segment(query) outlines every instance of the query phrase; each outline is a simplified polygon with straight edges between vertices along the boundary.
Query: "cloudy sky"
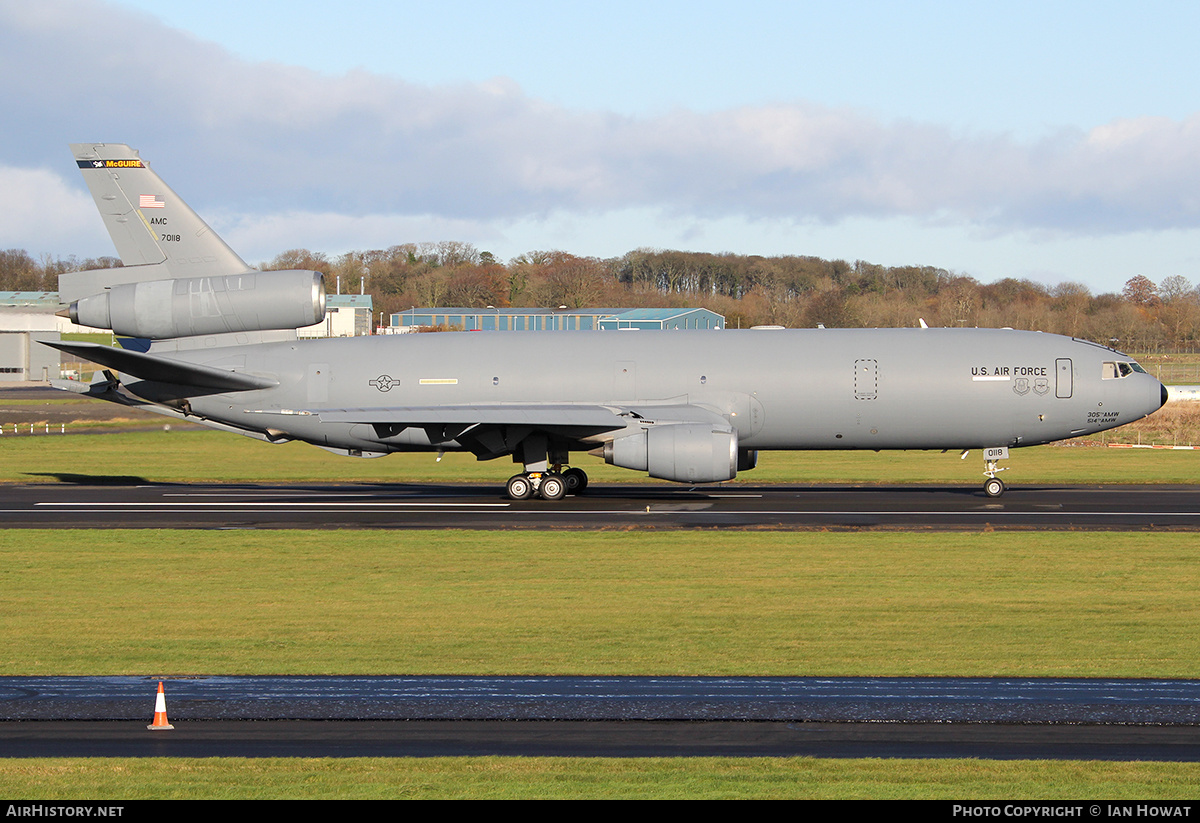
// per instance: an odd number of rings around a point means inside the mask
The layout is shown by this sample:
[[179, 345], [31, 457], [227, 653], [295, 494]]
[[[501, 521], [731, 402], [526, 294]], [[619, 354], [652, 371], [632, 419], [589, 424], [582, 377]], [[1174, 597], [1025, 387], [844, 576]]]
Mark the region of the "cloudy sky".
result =
[[1073, 2], [635, 2], [421, 2], [0, 0], [0, 245], [60, 256], [113, 253], [65, 144], [71, 141], [127, 142], [251, 263], [299, 246], [334, 254], [407, 242], [461, 240], [504, 259], [539, 248], [608, 258], [642, 246], [941, 266], [988, 282], [1008, 276], [1114, 291], [1136, 273], [1157, 281], [1176, 273], [1200, 283], [1200, 49], [1200, 4]]

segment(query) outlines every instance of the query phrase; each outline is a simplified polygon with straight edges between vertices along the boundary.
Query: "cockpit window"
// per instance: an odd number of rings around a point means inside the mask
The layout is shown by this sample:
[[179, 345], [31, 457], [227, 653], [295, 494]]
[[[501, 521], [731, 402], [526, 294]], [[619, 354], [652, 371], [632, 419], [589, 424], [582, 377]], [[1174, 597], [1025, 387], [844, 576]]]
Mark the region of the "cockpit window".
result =
[[1144, 369], [1135, 362], [1111, 361], [1106, 361], [1102, 363], [1102, 379], [1118, 379], [1126, 377], [1135, 372], [1145, 373]]

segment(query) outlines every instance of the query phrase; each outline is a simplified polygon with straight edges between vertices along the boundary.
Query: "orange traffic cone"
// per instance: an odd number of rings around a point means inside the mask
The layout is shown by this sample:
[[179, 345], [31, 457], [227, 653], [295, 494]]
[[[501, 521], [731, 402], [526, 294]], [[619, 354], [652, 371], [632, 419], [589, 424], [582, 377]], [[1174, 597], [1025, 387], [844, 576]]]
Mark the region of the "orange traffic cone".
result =
[[162, 681], [159, 681], [157, 694], [155, 702], [155, 707], [153, 721], [147, 728], [151, 730], [169, 730], [175, 728], [168, 722], [165, 701], [165, 695]]

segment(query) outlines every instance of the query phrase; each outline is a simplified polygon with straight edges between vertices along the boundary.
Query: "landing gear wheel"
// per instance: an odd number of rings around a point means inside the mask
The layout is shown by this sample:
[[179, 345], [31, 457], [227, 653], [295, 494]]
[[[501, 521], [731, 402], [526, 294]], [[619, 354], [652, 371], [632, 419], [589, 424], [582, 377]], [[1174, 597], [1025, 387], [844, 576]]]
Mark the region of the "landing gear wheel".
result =
[[993, 498], [1000, 497], [1004, 492], [1006, 487], [1003, 481], [998, 478], [993, 477], [987, 479], [984, 484], [984, 491], [986, 496]]
[[566, 496], [567, 490], [567, 484], [562, 476], [554, 474], [546, 474], [542, 476], [538, 492], [542, 498], [549, 501], [556, 501], [561, 499]]
[[506, 487], [506, 491], [509, 498], [515, 500], [524, 500], [529, 498], [533, 493], [533, 485], [529, 478], [521, 473], [510, 478], [507, 482]]
[[569, 468], [561, 474], [566, 484], [568, 494], [580, 494], [585, 490], [588, 484], [588, 479], [586, 474], [582, 469], [576, 468]]

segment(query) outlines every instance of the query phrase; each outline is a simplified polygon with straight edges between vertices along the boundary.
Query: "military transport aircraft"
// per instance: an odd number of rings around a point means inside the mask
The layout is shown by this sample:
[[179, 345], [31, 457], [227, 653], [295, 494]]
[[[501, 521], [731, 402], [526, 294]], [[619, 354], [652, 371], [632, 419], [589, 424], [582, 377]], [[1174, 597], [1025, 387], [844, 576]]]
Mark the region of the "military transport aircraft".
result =
[[1142, 418], [1166, 403], [1166, 389], [1128, 356], [1091, 342], [1056, 335], [1005, 329], [850, 329], [422, 334], [297, 341], [295, 329], [321, 321], [325, 310], [323, 275], [312, 271], [251, 270], [126, 144], [73, 144], [71, 148], [125, 267], [61, 275], [60, 294], [73, 321], [124, 336], [123, 349], [70, 341], [51, 345], [106, 367], [88, 384], [58, 380], [61, 388], [275, 443], [298, 439], [346, 456], [371, 457], [399, 451], [469, 450], [480, 460], [509, 456], [524, 467], [506, 483], [509, 497], [554, 500], [587, 487], [586, 473], [569, 465], [570, 452], [589, 452], [612, 464], [681, 483], [721, 482], [755, 466], [758, 450], [871, 449], [983, 450], [986, 495], [1003, 494], [998, 465], [1011, 449], [1099, 432]]

